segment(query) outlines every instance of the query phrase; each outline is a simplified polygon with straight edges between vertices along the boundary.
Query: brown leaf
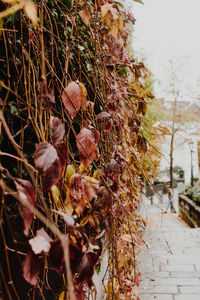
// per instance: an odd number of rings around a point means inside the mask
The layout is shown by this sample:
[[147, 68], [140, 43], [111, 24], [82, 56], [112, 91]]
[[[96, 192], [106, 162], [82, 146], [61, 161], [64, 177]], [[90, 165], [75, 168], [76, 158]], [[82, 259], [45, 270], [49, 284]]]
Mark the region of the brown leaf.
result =
[[77, 136], [77, 140], [76, 141], [79, 152], [80, 161], [83, 163], [86, 168], [88, 167], [90, 163], [94, 160], [98, 160], [98, 153], [97, 149], [96, 138], [92, 131], [84, 127], [85, 128], [82, 128], [80, 132]]
[[105, 132], [106, 131], [110, 131], [110, 130], [113, 126], [113, 121], [114, 120], [110, 119], [106, 121], [103, 126]]
[[58, 155], [56, 149], [50, 144], [46, 142], [41, 142], [43, 143], [38, 144], [35, 151], [34, 156], [34, 162], [37, 170], [41, 172], [45, 172], [54, 164], [57, 159], [58, 161]]
[[47, 110], [51, 108], [54, 103], [55, 105], [55, 98], [53, 89], [49, 88], [46, 84], [42, 83], [40, 83], [38, 87], [38, 99], [41, 104], [43, 110]]
[[86, 26], [89, 26], [91, 21], [92, 16], [91, 15], [90, 10], [86, 7], [82, 9], [79, 13], [80, 16], [83, 22]]
[[28, 235], [30, 227], [32, 223], [34, 216], [34, 214], [26, 207], [26, 203], [28, 203], [32, 205], [34, 207], [36, 207], [36, 204], [35, 191], [30, 181], [19, 179], [15, 179], [15, 183], [19, 196], [23, 202], [25, 204], [20, 203], [24, 225], [24, 234], [27, 235]]
[[56, 143], [62, 141], [63, 138], [65, 134], [65, 127], [61, 120], [59, 118], [55, 117], [51, 117], [50, 122], [50, 126], [52, 133], [51, 135], [53, 143]]
[[102, 119], [108, 117], [110, 117], [112, 115], [108, 112], [104, 111], [102, 112], [97, 115], [97, 119]]
[[59, 182], [60, 179], [62, 174], [62, 170], [60, 162], [57, 158], [55, 161], [45, 173], [43, 173], [42, 187], [43, 191], [47, 191], [50, 190], [51, 187]]
[[50, 243], [52, 240], [50, 236], [48, 235], [44, 229], [45, 228], [40, 228], [42, 229], [37, 230], [36, 236], [28, 241], [31, 247], [33, 252], [37, 255], [38, 254], [44, 253], [48, 253], [50, 249]]
[[84, 111], [85, 110], [85, 106], [87, 94], [87, 91], [84, 85], [82, 84], [84, 83], [78, 82], [80, 90], [81, 98], [81, 107]]
[[81, 96], [81, 92], [79, 86], [79, 84], [73, 81], [64, 89], [64, 90], [62, 94], [62, 100], [64, 104], [65, 109], [68, 116], [72, 119], [75, 117], [81, 106], [82, 102]]
[[70, 199], [72, 203], [73, 204], [77, 206], [81, 206], [85, 207], [93, 198], [97, 198], [99, 188], [99, 184], [98, 181], [93, 178], [88, 176], [84, 177], [78, 174], [73, 174], [70, 180]]
[[57, 211], [53, 209], [51, 210], [63, 218], [64, 221], [68, 228], [71, 227], [72, 227], [76, 224], [75, 223], [74, 219], [70, 216], [60, 211]]
[[30, 284], [34, 286], [37, 284], [37, 278], [40, 272], [40, 259], [31, 251], [27, 253], [25, 260], [24, 260], [22, 265], [23, 275], [24, 279]]
[[36, 4], [32, 1], [31, 0], [27, 0], [25, 3], [24, 8], [25, 12], [32, 22], [34, 26], [38, 26], [37, 13], [37, 8]]
[[55, 148], [56, 148], [60, 163], [61, 169], [61, 174], [64, 169], [65, 168], [68, 157], [68, 148], [67, 143], [63, 142], [59, 143], [58, 142], [55, 146]]

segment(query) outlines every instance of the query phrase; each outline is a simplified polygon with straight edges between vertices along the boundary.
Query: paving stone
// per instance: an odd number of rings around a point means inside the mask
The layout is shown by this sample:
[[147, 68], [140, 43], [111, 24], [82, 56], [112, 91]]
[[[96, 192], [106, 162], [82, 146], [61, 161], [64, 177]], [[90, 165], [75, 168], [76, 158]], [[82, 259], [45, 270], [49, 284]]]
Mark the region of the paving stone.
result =
[[200, 286], [194, 285], [196, 286], [183, 286], [179, 287], [180, 289], [180, 293], [187, 293], [192, 294], [190, 293], [196, 294], [200, 294]]
[[[172, 297], [172, 295], [168, 294], [169, 295], [155, 294], [152, 295], [148, 294], [141, 294], [142, 300], [170, 300], [174, 299]], [[193, 300], [192, 298], [191, 300]], [[195, 298], [194, 300], [196, 300]]]
[[[174, 296], [174, 300], [200, 300], [200, 294], [189, 294], [185, 295], [176, 295]], [[146, 299], [141, 299], [144, 300]]]
[[173, 264], [175, 265], [166, 265], [160, 266], [160, 270], [163, 271], [167, 271], [171, 272], [176, 271], [181, 271], [188, 272], [195, 271], [194, 265], [182, 265], [176, 264], [178, 265]]
[[191, 278], [200, 278], [200, 272], [198, 271], [194, 272], [196, 271], [190, 272], [182, 272], [178, 271], [180, 272], [175, 271], [177, 272], [172, 272], [170, 273], [170, 277], [181, 277], [188, 278], [189, 281]]
[[[149, 200], [147, 203], [148, 227], [145, 233], [144, 239], [149, 244], [149, 249], [143, 247], [138, 268], [142, 270], [140, 291], [142, 300], [196, 300], [196, 299], [200, 300], [200, 229], [191, 229], [179, 219], [177, 214], [172, 214], [170, 213], [162, 215], [162, 227], [161, 224], [161, 211], [155, 206], [151, 206]], [[156, 270], [152, 271], [153, 265]]]
[[185, 286], [189, 286], [200, 285], [200, 281], [199, 278], [190, 278], [188, 281], [188, 278], [175, 278], [177, 277], [169, 278], [161, 278], [157, 277], [159, 278], [147, 278], [142, 281], [142, 286], [150, 285], [157, 285], [161, 286], [162, 285], [166, 285]]
[[143, 275], [142, 278], [169, 278], [170, 276], [170, 272], [145, 272], [141, 275]]
[[176, 286], [172, 286], [166, 285], [168, 286], [146, 286], [141, 288], [141, 293], [142, 293], [146, 294], [144, 293], [153, 294], [155, 293], [160, 294], [177, 294], [178, 292], [178, 287]]
[[[174, 256], [174, 255], [170, 257], [167, 260], [169, 264], [173, 264], [180, 263], [183, 265], [187, 264], [191, 265], [192, 263], [193, 265], [197, 264], [198, 260], [200, 263], [200, 256], [194, 255], [196, 256], [192, 255], [182, 255], [181, 258], [178, 254], [178, 256]], [[200, 264], [199, 266], [199, 272], [200, 270]]]

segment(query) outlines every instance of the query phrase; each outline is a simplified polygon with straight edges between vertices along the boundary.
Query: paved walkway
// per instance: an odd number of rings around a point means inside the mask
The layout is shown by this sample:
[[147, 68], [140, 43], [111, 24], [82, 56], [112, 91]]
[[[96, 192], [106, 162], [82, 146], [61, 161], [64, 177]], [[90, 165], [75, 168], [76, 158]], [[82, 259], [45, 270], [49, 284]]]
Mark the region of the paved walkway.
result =
[[[166, 196], [164, 199], [164, 204], [157, 206], [159, 200], [154, 196], [155, 205], [151, 206], [149, 199], [144, 199], [144, 204], [142, 210], [143, 214], [148, 216], [147, 222], [148, 226], [146, 230], [145, 237], [148, 247], [143, 247], [142, 251], [139, 258], [139, 268], [142, 274], [142, 279], [140, 291], [142, 300], [200, 300], [200, 229], [192, 229], [188, 227], [179, 219], [178, 214], [169, 213], [167, 214], [162, 214], [160, 208], [165, 208], [167, 201]], [[177, 199], [175, 205], [177, 208]]]

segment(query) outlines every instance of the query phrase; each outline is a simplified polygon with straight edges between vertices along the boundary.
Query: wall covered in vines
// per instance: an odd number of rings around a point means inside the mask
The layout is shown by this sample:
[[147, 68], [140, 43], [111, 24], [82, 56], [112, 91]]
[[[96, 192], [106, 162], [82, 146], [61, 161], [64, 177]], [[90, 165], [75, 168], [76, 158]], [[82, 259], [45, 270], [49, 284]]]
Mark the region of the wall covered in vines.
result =
[[0, 191], [1, 195], [0, 226], [1, 251], [0, 276], [0, 288], [3, 298], [10, 299], [88, 299], [90, 293], [95, 298], [96, 292], [92, 280], [94, 272], [98, 272], [103, 254], [108, 251], [109, 260], [104, 283], [105, 299], [140, 299], [137, 289], [140, 275], [137, 265], [137, 257], [142, 239], [142, 230], [145, 224], [137, 210], [141, 198], [142, 180], [146, 176], [141, 166], [142, 159], [148, 155], [149, 144], [144, 133], [146, 108], [153, 96], [145, 86], [146, 79], [150, 76], [148, 71], [143, 64], [130, 57], [127, 50], [129, 25], [135, 22], [135, 18], [119, 4], [104, 0], [90, 1], [82, 0], [34, 1], [27, 0], [11, 1], [5, 0], [0, 3], [0, 125], [1, 140]]

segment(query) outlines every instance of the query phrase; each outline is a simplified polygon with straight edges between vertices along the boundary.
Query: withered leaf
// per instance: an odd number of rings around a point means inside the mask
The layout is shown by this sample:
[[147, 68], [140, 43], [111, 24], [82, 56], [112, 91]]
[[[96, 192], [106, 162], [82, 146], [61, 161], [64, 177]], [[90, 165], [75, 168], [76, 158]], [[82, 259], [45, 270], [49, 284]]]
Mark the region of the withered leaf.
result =
[[25, 12], [32, 22], [34, 26], [38, 26], [37, 13], [37, 7], [35, 3], [33, 1], [29, 0], [25, 2], [24, 9]]
[[48, 235], [44, 229], [45, 228], [40, 228], [42, 229], [37, 230], [36, 236], [28, 241], [31, 247], [33, 252], [37, 255], [38, 254], [44, 253], [48, 253], [50, 249], [51, 244], [50, 243], [52, 240], [50, 236]]
[[89, 179], [88, 176], [85, 178], [82, 176], [78, 174], [73, 174], [70, 180], [70, 199], [73, 204], [77, 206], [80, 205], [86, 206], [93, 198], [97, 198], [99, 188], [99, 184], [98, 181], [93, 178], [90, 177]]
[[105, 131], [109, 131], [113, 126], [113, 119], [110, 119], [106, 121], [103, 126], [104, 130]]
[[102, 119], [108, 117], [110, 117], [112, 115], [108, 112], [104, 111], [102, 112], [97, 115], [97, 119]]
[[65, 223], [68, 227], [72, 227], [76, 224], [75, 223], [74, 219], [70, 216], [60, 211], [54, 210], [55, 209], [51, 210], [57, 214], [62, 217]]
[[50, 122], [50, 126], [52, 133], [51, 135], [53, 143], [57, 143], [61, 141], [62, 141], [63, 138], [65, 134], [65, 127], [61, 120], [59, 118], [55, 117], [51, 117]]
[[20, 208], [21, 208], [24, 226], [24, 234], [27, 235], [28, 235], [30, 227], [32, 223], [34, 216], [34, 215], [30, 209], [26, 207], [26, 203], [28, 203], [32, 205], [34, 207], [36, 207], [36, 204], [35, 191], [30, 181], [19, 179], [15, 179], [15, 184], [20, 198], [23, 203], [20, 203]]
[[51, 248], [50, 246], [49, 256], [51, 264], [58, 272], [61, 271], [61, 273], [64, 269], [64, 255], [62, 246], [59, 239], [54, 239], [56, 240], [51, 241]]
[[57, 158], [55, 161], [45, 173], [43, 173], [42, 187], [43, 191], [47, 191], [48, 190], [54, 185], [58, 183], [60, 179], [62, 174], [62, 170], [60, 162]]
[[23, 275], [24, 279], [30, 284], [34, 286], [35, 286], [37, 282], [37, 278], [40, 272], [40, 259], [31, 251], [29, 251], [26, 256], [25, 260], [24, 260], [22, 265]]
[[45, 172], [54, 164], [57, 159], [58, 161], [58, 155], [56, 150], [52, 145], [47, 142], [43, 142], [39, 144], [38, 144], [35, 151], [34, 156], [34, 162], [37, 170], [41, 172]]
[[90, 11], [87, 7], [83, 8], [79, 13], [79, 14], [83, 22], [86, 26], [89, 26], [91, 21], [91, 17], [92, 19]]
[[47, 110], [51, 108], [54, 103], [55, 105], [55, 98], [53, 89], [49, 87], [45, 84], [44, 83], [40, 83], [38, 87], [38, 99], [41, 104], [43, 110]]
[[84, 127], [85, 128], [82, 128], [80, 132], [77, 136], [76, 142], [78, 147], [80, 160], [84, 165], [87, 168], [92, 161], [94, 160], [98, 160], [98, 154], [97, 147], [96, 138], [92, 131]]
[[62, 94], [62, 101], [63, 101], [66, 112], [70, 119], [72, 119], [74, 118], [81, 107], [82, 105], [82, 108], [85, 102], [85, 96], [86, 90], [83, 85], [79, 86], [79, 83], [72, 81], [64, 90]]
[[66, 142], [59, 142], [61, 143], [57, 143], [55, 146], [58, 155], [61, 168], [61, 174], [64, 169], [65, 168], [68, 157], [68, 147]]

